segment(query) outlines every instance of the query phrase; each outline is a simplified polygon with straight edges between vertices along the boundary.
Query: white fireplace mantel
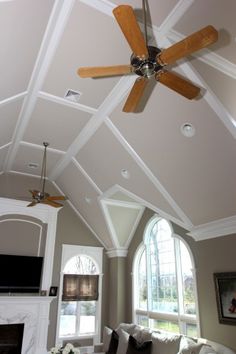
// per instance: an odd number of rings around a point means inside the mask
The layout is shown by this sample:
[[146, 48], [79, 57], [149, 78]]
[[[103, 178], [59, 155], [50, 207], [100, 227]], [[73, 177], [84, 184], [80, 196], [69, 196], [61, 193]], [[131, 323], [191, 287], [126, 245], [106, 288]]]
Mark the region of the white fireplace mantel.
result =
[[24, 327], [22, 349], [22, 354], [47, 354], [47, 340], [50, 304], [54, 297], [42, 296], [0, 296], [0, 324], [9, 324], [24, 323]]

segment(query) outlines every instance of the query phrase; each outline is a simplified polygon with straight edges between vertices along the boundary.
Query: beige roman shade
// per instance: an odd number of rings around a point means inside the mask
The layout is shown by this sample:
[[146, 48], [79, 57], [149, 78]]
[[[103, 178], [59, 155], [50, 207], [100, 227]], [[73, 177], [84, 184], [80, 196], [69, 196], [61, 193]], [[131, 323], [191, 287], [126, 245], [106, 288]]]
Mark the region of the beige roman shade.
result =
[[99, 277], [98, 275], [64, 274], [63, 283], [63, 291], [62, 300], [65, 301], [87, 301], [98, 300], [98, 281]]

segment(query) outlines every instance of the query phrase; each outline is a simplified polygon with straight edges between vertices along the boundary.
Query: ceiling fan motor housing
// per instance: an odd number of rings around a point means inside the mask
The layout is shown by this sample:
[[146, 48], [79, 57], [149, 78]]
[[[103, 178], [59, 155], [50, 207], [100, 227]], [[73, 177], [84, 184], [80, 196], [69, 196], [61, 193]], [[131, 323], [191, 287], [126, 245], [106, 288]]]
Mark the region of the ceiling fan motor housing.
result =
[[149, 78], [164, 68], [163, 67], [160, 63], [157, 63], [156, 58], [161, 52], [162, 51], [158, 48], [153, 46], [147, 46], [148, 50], [149, 56], [147, 59], [143, 59], [132, 54], [131, 59], [131, 64], [135, 73], [140, 76]]

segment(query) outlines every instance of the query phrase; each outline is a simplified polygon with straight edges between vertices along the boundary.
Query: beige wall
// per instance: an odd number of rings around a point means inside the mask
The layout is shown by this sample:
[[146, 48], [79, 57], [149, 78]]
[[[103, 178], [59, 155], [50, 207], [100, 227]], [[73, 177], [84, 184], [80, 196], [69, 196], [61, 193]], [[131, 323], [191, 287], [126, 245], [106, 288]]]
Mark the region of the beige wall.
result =
[[[173, 224], [174, 232], [179, 235], [182, 236], [189, 245], [195, 261], [197, 282], [201, 332], [202, 337], [221, 343], [236, 350], [236, 327], [233, 325], [219, 324], [214, 284], [213, 273], [218, 272], [229, 272], [236, 271], [236, 259], [235, 255], [236, 245], [236, 235], [232, 235], [201, 241], [195, 242], [191, 237], [186, 235], [185, 230]], [[149, 210], [145, 210], [144, 214], [141, 220], [138, 228], [130, 245], [127, 260], [127, 294], [128, 300], [126, 306], [126, 311], [127, 315], [125, 321], [132, 321], [131, 303], [132, 299], [131, 293], [132, 289], [132, 280], [131, 276], [133, 257], [137, 248], [142, 241], [144, 231], [147, 221], [155, 214]]]

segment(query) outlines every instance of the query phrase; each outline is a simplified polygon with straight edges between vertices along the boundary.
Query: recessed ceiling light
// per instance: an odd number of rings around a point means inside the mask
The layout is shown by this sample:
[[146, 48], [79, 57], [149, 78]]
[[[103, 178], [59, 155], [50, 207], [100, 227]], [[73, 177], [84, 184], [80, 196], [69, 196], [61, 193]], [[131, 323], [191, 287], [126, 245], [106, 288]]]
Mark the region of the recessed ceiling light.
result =
[[187, 137], [193, 137], [195, 134], [195, 127], [190, 123], [184, 123], [181, 127], [181, 131], [184, 136]]
[[39, 164], [37, 163], [28, 163], [28, 168], [35, 169], [37, 169], [39, 166]]
[[87, 197], [85, 197], [85, 201], [89, 204], [91, 203], [91, 198]]
[[130, 174], [128, 170], [126, 169], [122, 169], [121, 172], [122, 177], [126, 179], [129, 179], [130, 178]]

